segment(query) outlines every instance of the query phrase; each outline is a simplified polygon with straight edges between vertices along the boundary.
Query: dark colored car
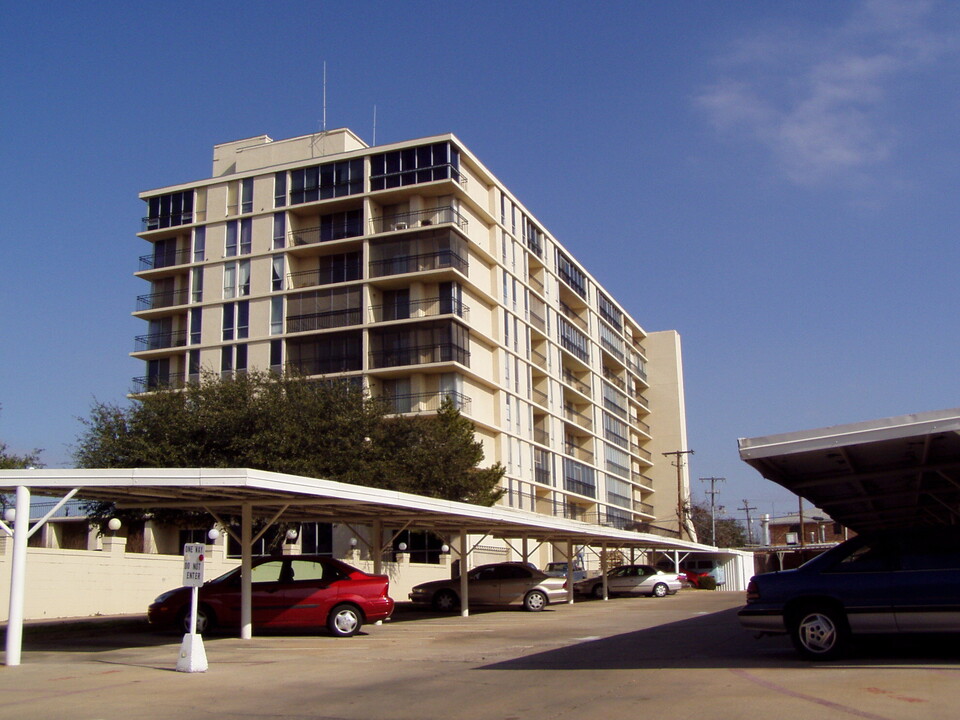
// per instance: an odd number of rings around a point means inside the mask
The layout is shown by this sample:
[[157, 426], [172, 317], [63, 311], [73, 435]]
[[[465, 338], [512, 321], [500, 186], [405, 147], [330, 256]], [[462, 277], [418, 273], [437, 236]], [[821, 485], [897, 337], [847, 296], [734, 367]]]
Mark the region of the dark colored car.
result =
[[[252, 570], [252, 620], [255, 627], [326, 627], [332, 635], [344, 637], [356, 634], [364, 623], [388, 619], [395, 604], [389, 596], [389, 580], [386, 576], [369, 574], [330, 557], [302, 555], [254, 559]], [[204, 584], [199, 590], [196, 630], [200, 634], [216, 627], [239, 627], [241, 595], [240, 567]], [[182, 587], [161, 594], [148, 609], [148, 622], [161, 627], [177, 627], [189, 632], [190, 618], [191, 588]]]
[[860, 634], [960, 632], [960, 527], [945, 526], [895, 530], [855, 537], [833, 548], [796, 569], [753, 576], [747, 588], [747, 604], [739, 613], [740, 622], [745, 628], [765, 634], [789, 634], [796, 649], [802, 656], [812, 659], [829, 659], [842, 654], [852, 636]]

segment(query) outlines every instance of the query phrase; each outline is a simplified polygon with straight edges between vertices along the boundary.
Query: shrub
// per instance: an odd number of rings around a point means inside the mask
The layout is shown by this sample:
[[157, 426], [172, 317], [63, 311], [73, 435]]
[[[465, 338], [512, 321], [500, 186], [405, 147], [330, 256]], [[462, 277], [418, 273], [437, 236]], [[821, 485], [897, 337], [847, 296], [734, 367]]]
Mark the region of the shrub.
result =
[[709, 575], [705, 575], [699, 579], [699, 589], [708, 590], [716, 590], [717, 586], [716, 579]]

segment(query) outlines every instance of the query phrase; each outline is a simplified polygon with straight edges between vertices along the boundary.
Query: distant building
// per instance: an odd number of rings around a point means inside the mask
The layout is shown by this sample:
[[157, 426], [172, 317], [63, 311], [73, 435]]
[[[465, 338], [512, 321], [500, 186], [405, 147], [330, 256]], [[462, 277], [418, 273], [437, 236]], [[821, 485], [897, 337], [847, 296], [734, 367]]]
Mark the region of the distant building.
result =
[[856, 534], [833, 520], [821, 510], [815, 508], [803, 511], [802, 518], [799, 512], [774, 518], [767, 516], [761, 517], [762, 543], [760, 547], [754, 549], [758, 571], [767, 571], [793, 568]]

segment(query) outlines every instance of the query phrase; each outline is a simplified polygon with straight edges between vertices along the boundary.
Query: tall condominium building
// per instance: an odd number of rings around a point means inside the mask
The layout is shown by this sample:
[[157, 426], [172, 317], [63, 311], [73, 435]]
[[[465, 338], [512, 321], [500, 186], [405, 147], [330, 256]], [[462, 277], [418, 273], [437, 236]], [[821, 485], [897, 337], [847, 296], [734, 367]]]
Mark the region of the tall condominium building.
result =
[[141, 193], [147, 209], [140, 237], [150, 245], [136, 275], [151, 285], [133, 313], [148, 324], [132, 355], [145, 363], [145, 375], [135, 380], [135, 393], [177, 387], [200, 377], [201, 369], [230, 374], [252, 369], [294, 370], [307, 377], [352, 378], [376, 396], [387, 396], [398, 414], [432, 412], [449, 396], [474, 424], [488, 463], [500, 461], [506, 468], [504, 504], [623, 528], [678, 527], [678, 499], [689, 483], [679, 455], [663, 455], [686, 448], [679, 338], [674, 331], [647, 334], [625, 310], [452, 133], [371, 148], [347, 128], [278, 141], [262, 136], [214, 146], [212, 177]]

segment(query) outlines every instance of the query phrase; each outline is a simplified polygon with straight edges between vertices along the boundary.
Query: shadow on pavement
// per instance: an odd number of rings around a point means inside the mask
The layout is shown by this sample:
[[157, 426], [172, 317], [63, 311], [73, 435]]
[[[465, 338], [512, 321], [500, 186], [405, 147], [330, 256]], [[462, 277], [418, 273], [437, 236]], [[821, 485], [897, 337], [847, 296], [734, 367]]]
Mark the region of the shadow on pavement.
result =
[[483, 666], [478, 670], [531, 670], [698, 669], [784, 667], [899, 667], [937, 663], [955, 663], [960, 660], [960, 644], [954, 641], [944, 642], [942, 637], [904, 637], [859, 639], [846, 657], [832, 662], [805, 661], [795, 654], [787, 636], [757, 638], [741, 628], [736, 616], [736, 608], [610, 637], [584, 640], [576, 644]]

